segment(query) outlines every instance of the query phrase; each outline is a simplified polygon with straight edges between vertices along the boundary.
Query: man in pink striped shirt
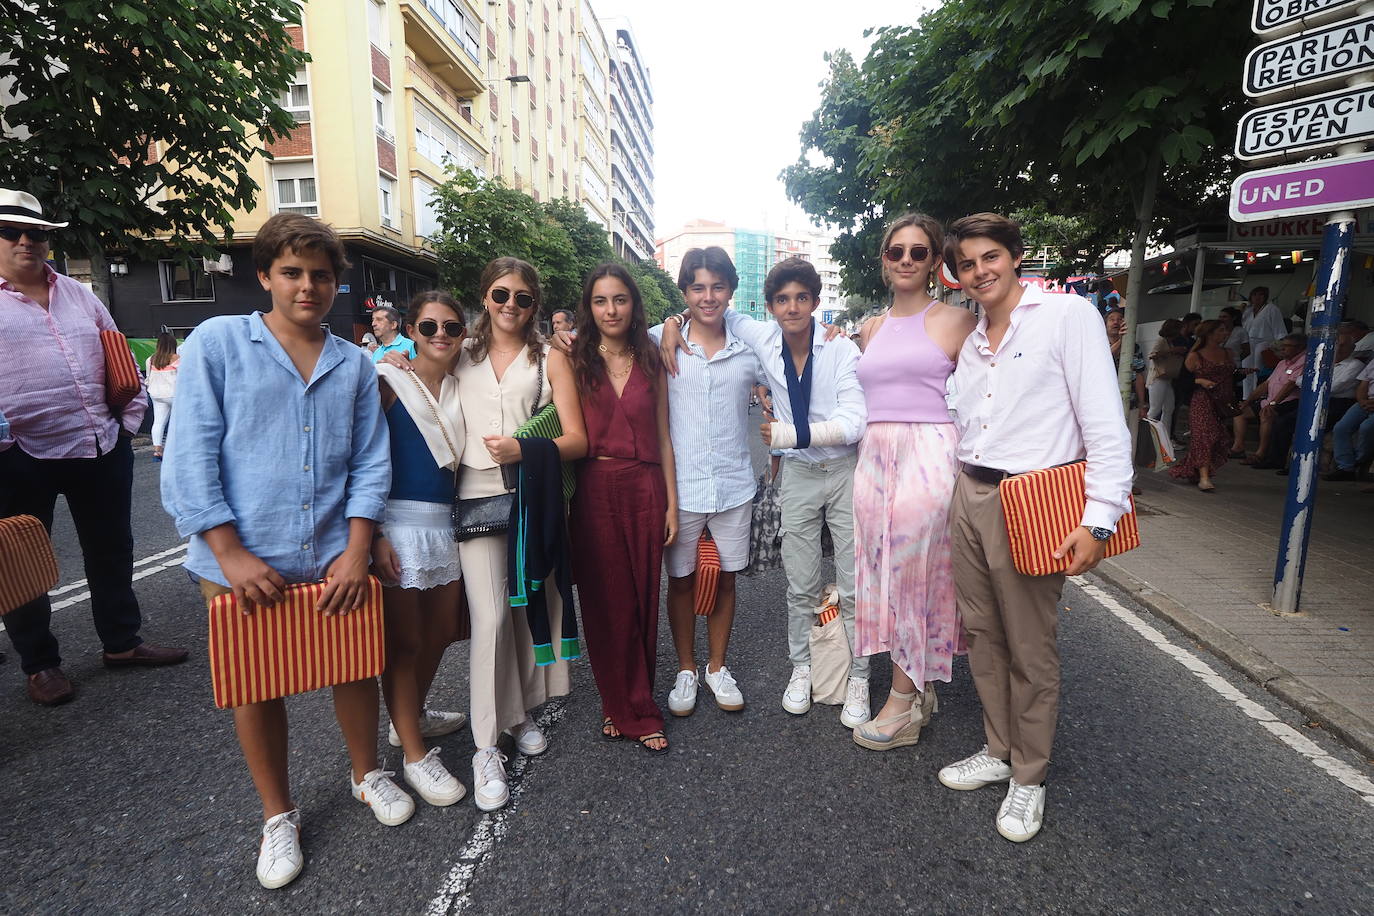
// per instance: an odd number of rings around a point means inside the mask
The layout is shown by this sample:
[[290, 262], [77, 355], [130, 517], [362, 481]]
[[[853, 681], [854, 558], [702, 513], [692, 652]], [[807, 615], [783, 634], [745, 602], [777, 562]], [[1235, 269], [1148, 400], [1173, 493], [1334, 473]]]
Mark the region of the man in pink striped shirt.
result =
[[[37, 516], [51, 532], [57, 495], [65, 496], [81, 542], [95, 625], [104, 647], [103, 662], [109, 667], [167, 665], [186, 660], [187, 650], [149, 646], [140, 637], [141, 613], [132, 588], [133, 542], [130, 518], [133, 462], [130, 440], [142, 422], [147, 400], [140, 394], [116, 417], [105, 402], [105, 366], [99, 331], [117, 329], [104, 305], [80, 283], [56, 273], [47, 262], [49, 233], [68, 224], [44, 220], [38, 200], [27, 193], [0, 188], [0, 411], [10, 423], [8, 433], [0, 441], [0, 517], [23, 514]], [[62, 671], [57, 641], [50, 629], [51, 603], [46, 595], [5, 616], [5, 629], [21, 660], [32, 701], [54, 706], [74, 698], [74, 687]]]

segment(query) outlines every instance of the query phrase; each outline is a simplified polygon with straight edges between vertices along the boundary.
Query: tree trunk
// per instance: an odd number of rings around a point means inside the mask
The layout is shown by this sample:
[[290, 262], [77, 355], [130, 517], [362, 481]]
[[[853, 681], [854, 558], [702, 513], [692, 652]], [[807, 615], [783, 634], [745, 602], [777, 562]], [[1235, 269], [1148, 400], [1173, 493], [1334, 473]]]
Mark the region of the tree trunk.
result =
[[91, 244], [89, 251], [89, 257], [92, 291], [113, 315], [111, 301], [111, 278], [108, 261], [104, 252], [99, 244]]
[[1137, 223], [1123, 304], [1125, 309], [1125, 335], [1122, 341], [1118, 380], [1123, 406], [1123, 413], [1129, 410], [1130, 393], [1134, 385], [1134, 373], [1131, 366], [1131, 359], [1137, 338], [1136, 325], [1139, 301], [1142, 294], [1143, 274], [1146, 248], [1150, 232], [1161, 161], [1157, 145], [1147, 160], [1144, 188], [1137, 209]]

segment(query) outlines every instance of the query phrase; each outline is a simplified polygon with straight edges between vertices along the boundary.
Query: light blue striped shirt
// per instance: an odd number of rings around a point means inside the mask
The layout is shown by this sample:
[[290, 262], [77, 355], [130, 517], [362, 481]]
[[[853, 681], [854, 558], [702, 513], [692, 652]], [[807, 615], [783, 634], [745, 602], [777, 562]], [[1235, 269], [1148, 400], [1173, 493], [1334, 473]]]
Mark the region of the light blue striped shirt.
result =
[[[670, 421], [680, 511], [709, 514], [731, 509], [753, 499], [756, 485], [751, 462], [749, 435], [757, 435], [748, 413], [752, 386], [764, 383], [765, 376], [757, 356], [736, 336], [727, 330], [726, 345], [708, 360], [701, 345], [687, 341], [692, 353], [677, 352], [678, 375], [668, 378]], [[648, 332], [657, 343], [661, 338], [661, 324]], [[682, 329], [686, 340], [690, 323]]]
[[264, 322], [259, 311], [247, 316], [219, 316], [204, 321], [183, 344], [161, 482], [162, 499], [181, 536], [191, 538], [185, 566], [193, 575], [228, 585], [202, 533], [225, 523], [233, 523], [244, 546], [290, 582], [319, 581], [347, 546], [351, 517], [382, 520], [391, 478], [389, 435], [379, 403], [377, 372], [364, 351], [328, 334], [308, 385]]

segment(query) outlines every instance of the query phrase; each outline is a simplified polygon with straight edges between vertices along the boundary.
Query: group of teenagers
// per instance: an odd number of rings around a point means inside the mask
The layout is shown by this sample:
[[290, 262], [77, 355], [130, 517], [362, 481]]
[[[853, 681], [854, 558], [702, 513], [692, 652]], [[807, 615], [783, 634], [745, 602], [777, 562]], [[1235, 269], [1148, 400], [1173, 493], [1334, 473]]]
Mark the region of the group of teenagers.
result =
[[[1057, 604], [1066, 576], [1093, 568], [1130, 501], [1130, 444], [1102, 318], [1087, 300], [1020, 284], [1021, 236], [1015, 221], [986, 212], [943, 225], [919, 213], [893, 220], [877, 254], [892, 304], [850, 340], [816, 320], [821, 281], [808, 261], [788, 258], [769, 271], [763, 292], [773, 321], [757, 321], [729, 308], [737, 270], [720, 247], [689, 250], [677, 278], [688, 308], [651, 329], [634, 279], [618, 264], [600, 264], [587, 278], [570, 333], [540, 334], [541, 287], [534, 267], [509, 256], [488, 263], [475, 292], [481, 308], [469, 329], [461, 306], [443, 291], [418, 294], [404, 316], [414, 358], [391, 352], [375, 365], [364, 351], [321, 330], [348, 262], [332, 228], [308, 216], [277, 214], [254, 239], [253, 262], [271, 310], [207, 320], [184, 343], [162, 477], [163, 502], [189, 544], [186, 566], [208, 602], [231, 592], [245, 613], [280, 602], [288, 583], [325, 581], [318, 611], [343, 614], [364, 604], [371, 574], [383, 581], [386, 665], [380, 680], [405, 783], [429, 805], [452, 805], [467, 793], [426, 740], [471, 724], [475, 805], [491, 812], [509, 801], [502, 733], [526, 756], [549, 746], [531, 711], [570, 690], [568, 662], [579, 654], [579, 626], [602, 703], [602, 734], [662, 755], [670, 746], [654, 685], [661, 575], [667, 566], [667, 612], [679, 666], [666, 705], [678, 717], [693, 713], [701, 680], [721, 710], [742, 711], [744, 694], [725, 662], [735, 609], [735, 574], [747, 566], [755, 489], [749, 441], [758, 435], [780, 457], [781, 557], [787, 580], [788, 679], [781, 705], [798, 716], [812, 707], [810, 636], [822, 590], [822, 528], [832, 535], [840, 613], [853, 656], [840, 719], [860, 746], [881, 751], [915, 744], [936, 710], [935, 683], [951, 681], [953, 656], [966, 652], [983, 709], [985, 746], [938, 772], [942, 784], [960, 791], [1007, 783], [994, 827], [1017, 843], [1040, 831], [1058, 704]], [[287, 783], [287, 717], [282, 699], [235, 707], [235, 728], [264, 811], [257, 875], [264, 887], [281, 887], [301, 873], [300, 816]], [[1014, 567], [997, 485], [1008, 476], [1087, 459], [1083, 521], [1059, 546], [1067, 572], [1027, 577]], [[415, 802], [379, 763], [377, 679], [335, 685], [332, 698], [351, 761], [351, 792], [388, 826], [410, 819]], [[469, 714], [439, 712], [426, 702], [446, 647], [469, 638]], [[704, 669], [697, 666], [694, 600], [698, 542], [708, 530], [721, 559]], [[458, 538], [464, 512], [515, 487], [518, 525]], [[979, 306], [980, 317], [931, 297], [942, 259]], [[892, 690], [873, 716], [868, 695], [870, 657], [885, 651], [892, 661]], [[560, 434], [518, 439], [512, 434], [552, 403]], [[763, 426], [749, 416], [755, 386], [773, 391]], [[565, 520], [561, 469], [571, 462], [577, 478]]]

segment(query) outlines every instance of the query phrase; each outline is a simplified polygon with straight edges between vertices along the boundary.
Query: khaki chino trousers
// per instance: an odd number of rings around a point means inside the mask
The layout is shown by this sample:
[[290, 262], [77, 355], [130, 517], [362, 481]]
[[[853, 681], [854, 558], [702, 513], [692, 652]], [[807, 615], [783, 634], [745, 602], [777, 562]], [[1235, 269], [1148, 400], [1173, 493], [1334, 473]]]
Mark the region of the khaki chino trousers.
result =
[[1012, 776], [1019, 785], [1039, 785], [1045, 781], [1056, 727], [1060, 686], [1060, 667], [1057, 643], [1057, 613], [1065, 575], [1027, 576], [1014, 569], [998, 487], [960, 473], [954, 492], [950, 515], [952, 560], [957, 604], [967, 633], [970, 666], [983, 708], [988, 754], [1011, 762]]

